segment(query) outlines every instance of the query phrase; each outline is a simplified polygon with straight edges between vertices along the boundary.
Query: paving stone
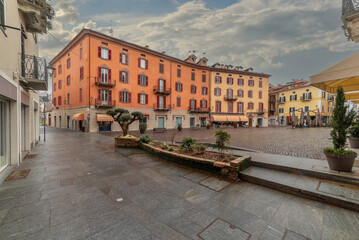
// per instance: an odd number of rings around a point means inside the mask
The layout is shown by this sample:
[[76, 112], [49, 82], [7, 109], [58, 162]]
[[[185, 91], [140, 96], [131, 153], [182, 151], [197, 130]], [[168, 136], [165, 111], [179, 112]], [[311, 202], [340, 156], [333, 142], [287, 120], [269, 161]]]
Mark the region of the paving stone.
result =
[[291, 231], [287, 231], [287, 234], [286, 232], [284, 240], [309, 240], [309, 239], [296, 233]]
[[198, 172], [193, 172], [183, 176], [185, 178], [191, 180], [195, 182], [199, 182], [205, 179], [210, 177], [210, 175], [204, 173]]
[[248, 239], [250, 235], [242, 230], [235, 227], [220, 219], [218, 219], [213, 223], [210, 226], [198, 235], [205, 240], [216, 240], [221, 239], [232, 240], [246, 240]]
[[287, 230], [277, 225], [268, 225], [265, 231], [264, 232], [260, 237], [261, 240], [282, 240], [284, 235], [286, 231]]
[[219, 178], [210, 177], [200, 182], [200, 184], [201, 184], [212, 189], [216, 191], [220, 191], [221, 190], [230, 184], [229, 182], [218, 179]]

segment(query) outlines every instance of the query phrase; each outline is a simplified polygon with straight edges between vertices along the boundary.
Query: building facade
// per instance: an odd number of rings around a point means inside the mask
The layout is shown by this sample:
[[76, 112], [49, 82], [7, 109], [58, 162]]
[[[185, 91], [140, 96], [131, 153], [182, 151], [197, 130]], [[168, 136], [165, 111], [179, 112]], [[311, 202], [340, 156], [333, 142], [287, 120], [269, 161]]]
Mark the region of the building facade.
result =
[[293, 112], [295, 112], [295, 116], [297, 116], [297, 121], [298, 121], [302, 111], [309, 114], [313, 122], [316, 115], [320, 114], [321, 118], [321, 121], [324, 125], [329, 124], [329, 120], [332, 115], [334, 107], [334, 95], [327, 92], [321, 90], [315, 87], [310, 85], [309, 81], [301, 80], [294, 80], [286, 85], [282, 85], [272, 88], [269, 92], [269, 96], [276, 96], [276, 103], [274, 104], [277, 108], [274, 114], [277, 114], [275, 118], [275, 125], [291, 125]]
[[[140, 110], [144, 115], [149, 129], [158, 128], [174, 128], [180, 125], [185, 128], [204, 126], [209, 122], [212, 111], [215, 116], [215, 109], [211, 102], [214, 93], [211, 87], [214, 83], [213, 75], [219, 73], [224, 77], [231, 74], [236, 78], [242, 77], [248, 81], [251, 77], [255, 81], [259, 81], [259, 77], [265, 78], [263, 85], [263, 109], [267, 105], [268, 75], [242, 71], [209, 67], [205, 57], [199, 59], [194, 55], [190, 55], [185, 61], [151, 50], [148, 46], [143, 47], [130, 43], [90, 30], [84, 29], [50, 62], [53, 68], [53, 102], [54, 108], [51, 114], [51, 119], [52, 126], [93, 132], [102, 131], [119, 131], [121, 127], [106, 115], [106, 111], [115, 107], [122, 107], [131, 112]], [[130, 130], [138, 130], [138, 124], [132, 124]], [[257, 100], [253, 100], [253, 104], [259, 104]], [[244, 115], [236, 111], [232, 114]], [[229, 112], [224, 109], [220, 114]], [[222, 96], [221, 101], [225, 102]]]
[[38, 90], [47, 90], [47, 76], [46, 63], [45, 59], [38, 57], [38, 51], [37, 34], [46, 32], [46, 17], [43, 8], [40, 4], [46, 4], [46, 1], [35, 1], [19, 0], [15, 1], [5, 0], [1, 0], [0, 3], [0, 109], [0, 171], [9, 165], [20, 164], [22, 160], [26, 155], [34, 147], [40, 136], [39, 123], [39, 99]]

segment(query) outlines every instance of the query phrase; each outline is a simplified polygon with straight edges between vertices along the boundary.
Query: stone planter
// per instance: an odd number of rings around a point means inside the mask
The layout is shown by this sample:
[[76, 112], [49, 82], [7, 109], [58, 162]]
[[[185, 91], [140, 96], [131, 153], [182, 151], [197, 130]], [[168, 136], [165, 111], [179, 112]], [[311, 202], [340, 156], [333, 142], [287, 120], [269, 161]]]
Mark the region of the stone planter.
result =
[[323, 151], [327, 159], [328, 163], [329, 166], [331, 170], [343, 172], [351, 172], [354, 164], [355, 159], [357, 156], [357, 154], [336, 154]]
[[138, 138], [132, 136], [130, 137], [115, 137], [115, 146], [118, 147], [138, 147], [140, 142], [139, 142]]
[[349, 139], [350, 147], [352, 148], [359, 149], [359, 138], [354, 138], [350, 137]]

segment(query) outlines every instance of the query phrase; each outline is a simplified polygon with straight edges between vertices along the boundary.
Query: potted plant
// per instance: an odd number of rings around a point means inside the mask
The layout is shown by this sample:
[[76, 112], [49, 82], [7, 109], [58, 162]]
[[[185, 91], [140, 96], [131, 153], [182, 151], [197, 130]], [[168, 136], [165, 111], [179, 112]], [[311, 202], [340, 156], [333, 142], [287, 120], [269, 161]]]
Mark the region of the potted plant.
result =
[[357, 156], [355, 152], [349, 150], [345, 150], [349, 129], [352, 124], [356, 114], [353, 109], [349, 109], [349, 108], [345, 103], [345, 98], [343, 89], [339, 86], [337, 90], [337, 95], [331, 123], [332, 127], [331, 135], [332, 139], [333, 147], [329, 147], [324, 149], [324, 153], [326, 156], [330, 169], [337, 171], [351, 172], [354, 162], [354, 161]]
[[144, 134], [147, 129], [147, 123], [143, 122], [142, 122], [139, 124], [139, 128], [140, 134]]
[[256, 128], [259, 128], [260, 127], [259, 124], [256, 124]]
[[179, 132], [182, 131], [182, 124], [178, 124], [177, 129]]
[[208, 123], [206, 126], [207, 129], [210, 129], [211, 125]]
[[359, 122], [354, 122], [352, 125], [352, 126], [349, 131], [350, 134], [349, 141], [351, 148], [355, 148], [358, 149], [359, 147]]

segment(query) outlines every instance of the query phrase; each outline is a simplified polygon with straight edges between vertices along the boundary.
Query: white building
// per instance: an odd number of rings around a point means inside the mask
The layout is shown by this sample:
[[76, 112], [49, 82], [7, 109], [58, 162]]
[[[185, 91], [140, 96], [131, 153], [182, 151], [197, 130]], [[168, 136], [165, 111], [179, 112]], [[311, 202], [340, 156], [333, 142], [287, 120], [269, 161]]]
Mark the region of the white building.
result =
[[46, 32], [47, 12], [53, 9], [48, 7], [45, 0], [0, 0], [0, 172], [7, 166], [20, 164], [23, 158], [32, 150], [39, 139], [39, 90], [47, 90], [47, 72], [45, 59], [38, 57], [38, 50], [37, 35]]

